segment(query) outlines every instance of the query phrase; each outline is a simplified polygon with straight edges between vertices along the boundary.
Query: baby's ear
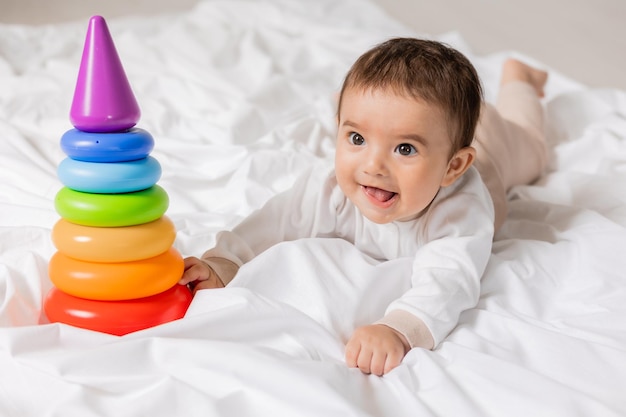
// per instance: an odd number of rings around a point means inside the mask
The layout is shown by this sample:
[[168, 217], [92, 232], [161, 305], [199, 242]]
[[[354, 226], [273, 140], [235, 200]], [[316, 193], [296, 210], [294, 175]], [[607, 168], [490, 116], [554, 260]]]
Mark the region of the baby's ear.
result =
[[455, 153], [455, 154], [448, 163], [447, 171], [441, 182], [441, 187], [446, 187], [453, 184], [456, 180], [464, 174], [474, 161], [476, 153], [475, 149], [472, 147], [464, 147]]

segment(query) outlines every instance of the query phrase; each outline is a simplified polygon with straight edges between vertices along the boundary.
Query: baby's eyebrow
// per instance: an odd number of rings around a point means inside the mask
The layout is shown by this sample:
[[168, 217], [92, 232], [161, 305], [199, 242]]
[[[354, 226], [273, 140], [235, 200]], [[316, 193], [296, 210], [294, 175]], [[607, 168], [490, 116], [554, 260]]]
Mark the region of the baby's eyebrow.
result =
[[347, 126], [351, 127], [355, 129], [360, 129], [361, 127], [356, 123], [349, 120], [346, 120], [341, 123], [342, 126]]
[[402, 134], [397, 137], [403, 140], [407, 140], [416, 142], [424, 146], [428, 146], [428, 141], [424, 138], [421, 136], [417, 134], [413, 134], [409, 133], [410, 134]]

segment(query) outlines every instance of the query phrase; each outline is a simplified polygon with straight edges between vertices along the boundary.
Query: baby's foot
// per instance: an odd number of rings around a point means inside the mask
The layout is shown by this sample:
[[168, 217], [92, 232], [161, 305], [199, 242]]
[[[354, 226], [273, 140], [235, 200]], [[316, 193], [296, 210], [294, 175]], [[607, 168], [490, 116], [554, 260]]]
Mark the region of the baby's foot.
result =
[[548, 76], [547, 72], [530, 66], [513, 58], [508, 58], [503, 65], [503, 69], [500, 83], [503, 85], [510, 82], [517, 81], [525, 82], [531, 84], [539, 97], [544, 97], [544, 89]]

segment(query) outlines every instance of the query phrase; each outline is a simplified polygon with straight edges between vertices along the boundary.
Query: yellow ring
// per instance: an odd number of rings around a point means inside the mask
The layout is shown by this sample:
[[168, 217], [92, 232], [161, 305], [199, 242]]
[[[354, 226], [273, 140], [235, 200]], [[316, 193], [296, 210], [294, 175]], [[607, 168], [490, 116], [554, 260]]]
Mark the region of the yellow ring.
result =
[[151, 296], [162, 292], [170, 288], [178, 282], [182, 275], [184, 268], [184, 262], [182, 257], [175, 248], [172, 248], [158, 256], [142, 260], [118, 263], [97, 263], [78, 260], [69, 257], [60, 252], [56, 252], [52, 257], [49, 264], [49, 275], [53, 284], [63, 292], [77, 297], [95, 300], [126, 300]]
[[168, 217], [164, 216], [152, 222], [133, 226], [108, 228], [84, 226], [72, 223], [64, 219], [60, 219], [54, 226], [52, 230], [52, 241], [57, 249], [69, 257], [84, 261], [109, 263], [134, 261], [154, 257], [168, 250], [174, 242], [176, 235], [175, 225]]

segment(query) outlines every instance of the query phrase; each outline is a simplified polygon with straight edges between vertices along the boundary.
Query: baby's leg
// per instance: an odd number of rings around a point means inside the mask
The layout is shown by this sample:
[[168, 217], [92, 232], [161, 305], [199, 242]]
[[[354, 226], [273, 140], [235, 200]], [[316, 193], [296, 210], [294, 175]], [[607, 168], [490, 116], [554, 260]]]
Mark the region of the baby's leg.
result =
[[544, 87], [548, 76], [547, 72], [534, 68], [514, 59], [509, 59], [504, 64], [496, 107], [501, 117], [516, 126], [510, 128], [512, 135], [508, 139], [509, 154], [512, 158], [512, 164], [507, 164], [502, 172], [504, 176], [503, 181], [507, 191], [513, 186], [531, 183], [543, 174], [547, 161], [547, 153], [544, 128], [544, 110], [540, 100], [544, 95]]
[[484, 105], [477, 128], [474, 146], [477, 150], [477, 166], [492, 196], [496, 210], [496, 227], [500, 226], [506, 216], [506, 192], [515, 185], [527, 184], [539, 178], [545, 168], [547, 159], [543, 120], [543, 109], [540, 99], [543, 95], [543, 88], [547, 79], [547, 73], [524, 64], [517, 60], [509, 59], [504, 65], [496, 107]]

